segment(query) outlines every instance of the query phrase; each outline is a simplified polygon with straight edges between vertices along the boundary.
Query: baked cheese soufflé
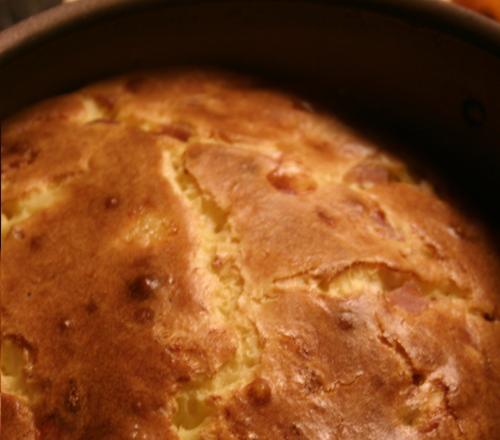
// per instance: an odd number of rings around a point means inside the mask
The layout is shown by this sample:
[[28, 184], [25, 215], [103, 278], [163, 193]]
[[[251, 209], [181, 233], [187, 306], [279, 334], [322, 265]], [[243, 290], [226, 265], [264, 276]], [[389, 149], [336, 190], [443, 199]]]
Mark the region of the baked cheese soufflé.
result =
[[429, 184], [414, 177], [405, 164], [333, 116], [295, 97], [234, 73], [183, 69], [129, 74], [41, 103], [2, 123], [2, 227], [1, 302], [2, 440], [115, 439], [247, 440], [302, 439], [317, 440], [500, 439], [500, 336], [499, 307], [500, 261], [483, 230], [435, 194]]

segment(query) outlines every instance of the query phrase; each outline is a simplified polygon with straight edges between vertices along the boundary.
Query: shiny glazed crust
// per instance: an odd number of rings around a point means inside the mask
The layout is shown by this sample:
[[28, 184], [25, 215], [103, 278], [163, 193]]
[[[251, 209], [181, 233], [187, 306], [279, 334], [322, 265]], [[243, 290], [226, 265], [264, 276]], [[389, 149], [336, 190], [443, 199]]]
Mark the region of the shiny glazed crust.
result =
[[500, 324], [498, 320], [500, 264], [482, 230], [436, 196], [428, 184], [413, 177], [404, 165], [344, 124], [295, 97], [268, 88], [251, 79], [221, 72], [183, 70], [129, 74], [40, 104], [4, 122], [2, 129], [2, 440], [35, 439], [352, 439], [481, 439], [500, 439]]

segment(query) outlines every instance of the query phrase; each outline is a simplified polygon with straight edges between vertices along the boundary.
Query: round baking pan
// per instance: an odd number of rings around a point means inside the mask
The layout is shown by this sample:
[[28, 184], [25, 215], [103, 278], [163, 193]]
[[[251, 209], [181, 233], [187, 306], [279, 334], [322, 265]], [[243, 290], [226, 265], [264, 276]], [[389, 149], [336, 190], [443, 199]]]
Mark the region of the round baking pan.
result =
[[2, 32], [0, 38], [0, 117], [4, 117], [38, 100], [68, 91], [89, 82], [128, 70], [171, 65], [209, 65], [257, 73], [282, 85], [304, 88], [311, 94], [349, 114], [361, 115], [374, 127], [400, 135], [420, 153], [432, 158], [433, 163], [454, 176], [454, 181], [482, 210], [498, 219], [500, 180], [500, 25], [471, 12], [434, 0], [276, 0], [272, 1], [214, 0], [88, 0], [54, 8]]

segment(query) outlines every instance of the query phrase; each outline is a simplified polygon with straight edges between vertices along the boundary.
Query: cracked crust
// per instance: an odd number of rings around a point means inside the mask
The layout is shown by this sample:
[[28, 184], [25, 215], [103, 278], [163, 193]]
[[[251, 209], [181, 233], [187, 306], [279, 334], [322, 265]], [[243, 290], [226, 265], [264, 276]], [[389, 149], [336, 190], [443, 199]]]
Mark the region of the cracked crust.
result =
[[499, 261], [482, 230], [433, 193], [429, 185], [414, 178], [402, 162], [383, 152], [351, 128], [295, 97], [268, 89], [249, 78], [218, 72], [181, 70], [126, 75], [35, 106], [3, 123], [2, 166], [2, 438], [13, 439], [319, 439], [500, 439]]

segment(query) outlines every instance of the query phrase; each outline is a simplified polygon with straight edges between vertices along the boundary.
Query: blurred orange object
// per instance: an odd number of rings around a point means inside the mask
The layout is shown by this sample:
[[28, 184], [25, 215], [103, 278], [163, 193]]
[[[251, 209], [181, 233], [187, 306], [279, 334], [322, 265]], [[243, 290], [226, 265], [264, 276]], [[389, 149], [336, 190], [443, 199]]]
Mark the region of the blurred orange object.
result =
[[452, 0], [456, 3], [466, 7], [474, 10], [484, 15], [488, 16], [497, 20], [500, 20], [500, 0]]

